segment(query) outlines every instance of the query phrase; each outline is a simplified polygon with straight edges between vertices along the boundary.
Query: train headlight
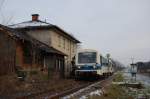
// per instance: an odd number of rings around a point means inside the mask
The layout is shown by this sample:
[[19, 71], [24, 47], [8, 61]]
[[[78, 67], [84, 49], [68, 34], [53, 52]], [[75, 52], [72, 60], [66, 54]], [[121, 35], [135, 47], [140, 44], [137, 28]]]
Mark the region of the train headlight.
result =
[[93, 68], [95, 69], [96, 67], [94, 64]]
[[82, 67], [78, 66], [78, 70], [79, 69]]

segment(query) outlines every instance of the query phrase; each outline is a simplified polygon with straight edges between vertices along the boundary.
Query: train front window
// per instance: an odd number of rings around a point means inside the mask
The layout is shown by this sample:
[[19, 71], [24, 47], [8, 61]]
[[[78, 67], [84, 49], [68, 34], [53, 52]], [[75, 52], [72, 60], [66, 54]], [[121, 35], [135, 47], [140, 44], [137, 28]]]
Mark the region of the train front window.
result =
[[80, 52], [82, 53], [78, 53], [78, 63], [82, 63], [80, 64], [85, 63], [96, 63], [96, 52]]

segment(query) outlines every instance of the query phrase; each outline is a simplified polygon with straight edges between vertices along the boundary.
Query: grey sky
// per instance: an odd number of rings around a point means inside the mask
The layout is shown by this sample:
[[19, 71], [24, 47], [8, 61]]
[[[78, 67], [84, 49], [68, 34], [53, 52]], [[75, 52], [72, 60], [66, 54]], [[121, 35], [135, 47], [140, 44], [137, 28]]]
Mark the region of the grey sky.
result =
[[30, 14], [36, 13], [40, 14], [40, 20], [47, 20], [47, 22], [58, 25], [59, 26], [68, 32], [74, 35], [82, 42], [83, 48], [93, 48], [99, 50], [102, 54], [111, 53], [112, 57], [122, 62], [127, 64], [127, 63], [131, 62], [131, 57], [135, 57], [135, 61], [146, 61], [150, 60], [150, 0], [5, 0], [2, 9], [0, 21], [2, 22], [2, 14], [6, 20], [13, 17], [9, 24], [16, 23], [32, 19], [31, 18]]

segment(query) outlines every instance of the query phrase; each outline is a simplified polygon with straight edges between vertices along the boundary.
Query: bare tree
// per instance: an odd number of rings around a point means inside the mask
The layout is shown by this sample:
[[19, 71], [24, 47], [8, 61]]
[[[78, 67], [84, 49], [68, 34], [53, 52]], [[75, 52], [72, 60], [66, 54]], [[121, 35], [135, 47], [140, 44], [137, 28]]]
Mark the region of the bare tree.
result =
[[8, 25], [13, 18], [13, 16], [11, 15], [7, 17], [4, 15], [3, 11], [3, 7], [6, 0], [0, 0], [0, 17], [1, 21], [0, 19], [0, 24]]
[[125, 68], [124, 64], [123, 64], [117, 60], [113, 59], [111, 59], [114, 65], [114, 70], [116, 71], [121, 70]]

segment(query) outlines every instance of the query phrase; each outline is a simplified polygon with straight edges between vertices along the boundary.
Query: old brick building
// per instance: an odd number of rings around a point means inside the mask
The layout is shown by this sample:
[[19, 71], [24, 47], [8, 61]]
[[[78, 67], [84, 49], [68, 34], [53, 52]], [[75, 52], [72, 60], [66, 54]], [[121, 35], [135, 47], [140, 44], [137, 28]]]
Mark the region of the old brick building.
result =
[[[63, 76], [64, 74], [64, 56], [66, 55], [57, 50], [48, 46], [45, 44], [37, 40], [30, 36], [26, 33], [22, 32], [19, 32], [15, 30], [2, 25], [0, 25], [0, 75], [4, 75], [9, 74], [16, 71], [14, 70], [19, 67], [26, 70], [34, 69], [38, 70], [42, 70], [47, 69], [47, 71], [52, 72], [59, 75]], [[60, 64], [63, 66], [58, 69], [55, 67], [54, 66], [54, 60], [56, 59], [62, 60]]]
[[[65, 75], [69, 75], [69, 74], [71, 70], [72, 66], [71, 62], [73, 58], [75, 55], [77, 48], [77, 44], [81, 42], [78, 40], [73, 36], [63, 30], [59, 27], [43, 21], [40, 21], [38, 17], [40, 16], [37, 14], [33, 14], [32, 16], [32, 20], [12, 25], [10, 25], [10, 27], [20, 31], [24, 31], [28, 33], [27, 34], [40, 41], [48, 45], [48, 46], [58, 50], [59, 51], [65, 54], [66, 56], [64, 57], [65, 61]], [[59, 59], [55, 59], [55, 64], [54, 64], [57, 68], [61, 67], [61, 62], [63, 62]]]

